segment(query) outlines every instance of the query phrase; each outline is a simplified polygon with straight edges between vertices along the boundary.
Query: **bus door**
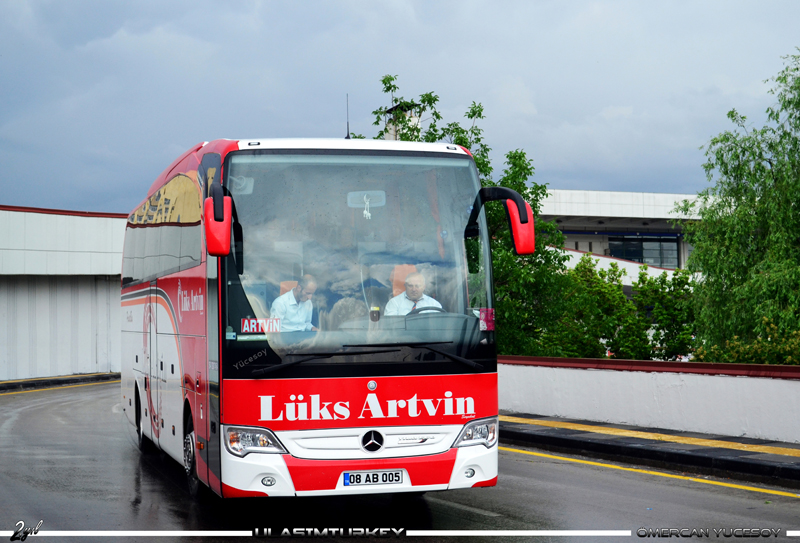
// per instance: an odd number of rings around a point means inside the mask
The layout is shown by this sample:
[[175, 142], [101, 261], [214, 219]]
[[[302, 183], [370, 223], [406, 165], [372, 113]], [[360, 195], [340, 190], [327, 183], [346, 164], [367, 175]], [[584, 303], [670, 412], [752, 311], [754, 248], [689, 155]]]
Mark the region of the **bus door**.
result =
[[157, 310], [158, 304], [157, 297], [156, 280], [150, 282], [148, 293], [148, 298], [146, 306], [146, 322], [147, 350], [146, 355], [149, 362], [149, 370], [145, 373], [146, 387], [146, 402], [149, 419], [150, 438], [157, 445], [160, 433], [160, 379], [159, 362], [157, 354]]
[[[208, 449], [209, 433], [208, 429], [209, 413], [207, 400], [208, 386], [206, 375], [196, 367], [195, 376], [195, 404], [197, 413], [193, 414], [195, 421], [194, 425], [196, 445], [196, 453], [200, 460], [197, 464], [197, 474], [201, 481], [208, 483]], [[197, 361], [201, 355], [204, 359], [206, 354], [205, 343], [198, 338], [196, 341], [197, 348], [195, 351]]]

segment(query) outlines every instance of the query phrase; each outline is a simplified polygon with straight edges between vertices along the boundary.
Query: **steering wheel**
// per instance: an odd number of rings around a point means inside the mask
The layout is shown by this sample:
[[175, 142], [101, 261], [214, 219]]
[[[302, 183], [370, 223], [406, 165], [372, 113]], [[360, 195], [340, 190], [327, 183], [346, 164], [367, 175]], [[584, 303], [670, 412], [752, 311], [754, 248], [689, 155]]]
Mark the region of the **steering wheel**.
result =
[[413, 315], [418, 314], [425, 311], [436, 311], [444, 313], [448, 313], [449, 312], [439, 307], [431, 306], [425, 306], [423, 307], [419, 307], [409, 312], [406, 317]]

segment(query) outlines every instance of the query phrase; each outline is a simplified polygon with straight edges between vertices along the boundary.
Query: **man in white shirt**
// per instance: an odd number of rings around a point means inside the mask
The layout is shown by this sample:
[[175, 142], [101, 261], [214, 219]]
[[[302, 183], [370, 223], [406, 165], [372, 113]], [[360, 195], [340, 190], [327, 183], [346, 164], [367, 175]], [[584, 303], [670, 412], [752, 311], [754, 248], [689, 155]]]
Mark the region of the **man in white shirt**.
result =
[[310, 275], [304, 275], [296, 287], [275, 299], [270, 309], [270, 317], [280, 319], [281, 332], [308, 331], [319, 331], [311, 323], [313, 309], [311, 299], [317, 288], [316, 279]]
[[428, 307], [442, 308], [441, 304], [434, 299], [424, 294], [426, 283], [424, 276], [418, 272], [412, 272], [406, 277], [405, 282], [406, 291], [394, 297], [387, 302], [384, 313], [385, 316], [406, 315], [417, 308]]

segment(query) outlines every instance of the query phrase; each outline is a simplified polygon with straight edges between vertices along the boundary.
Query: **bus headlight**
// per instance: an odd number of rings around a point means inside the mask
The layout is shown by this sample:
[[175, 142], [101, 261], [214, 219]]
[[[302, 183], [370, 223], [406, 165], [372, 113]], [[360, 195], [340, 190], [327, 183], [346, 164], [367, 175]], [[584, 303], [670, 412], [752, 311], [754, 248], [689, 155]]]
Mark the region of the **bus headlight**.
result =
[[498, 421], [497, 417], [486, 419], [476, 420], [466, 424], [453, 445], [453, 447], [459, 447], [477, 445], [481, 444], [488, 448], [492, 447], [497, 441]]
[[233, 454], [238, 456], [243, 457], [249, 453], [285, 453], [287, 452], [275, 435], [270, 430], [258, 428], [232, 427], [225, 428], [225, 437], [224, 441], [227, 450]]

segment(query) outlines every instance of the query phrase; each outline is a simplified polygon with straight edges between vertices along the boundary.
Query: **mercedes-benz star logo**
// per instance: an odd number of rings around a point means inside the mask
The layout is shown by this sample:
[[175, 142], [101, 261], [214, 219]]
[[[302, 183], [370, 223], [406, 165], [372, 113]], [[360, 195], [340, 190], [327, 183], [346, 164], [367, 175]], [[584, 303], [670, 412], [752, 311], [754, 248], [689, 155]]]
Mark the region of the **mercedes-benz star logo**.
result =
[[374, 430], [372, 430], [365, 433], [361, 441], [363, 449], [369, 452], [376, 452], [380, 450], [383, 446], [384, 439], [381, 433]]

